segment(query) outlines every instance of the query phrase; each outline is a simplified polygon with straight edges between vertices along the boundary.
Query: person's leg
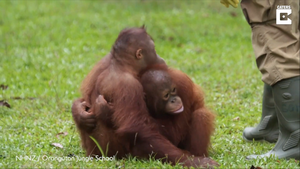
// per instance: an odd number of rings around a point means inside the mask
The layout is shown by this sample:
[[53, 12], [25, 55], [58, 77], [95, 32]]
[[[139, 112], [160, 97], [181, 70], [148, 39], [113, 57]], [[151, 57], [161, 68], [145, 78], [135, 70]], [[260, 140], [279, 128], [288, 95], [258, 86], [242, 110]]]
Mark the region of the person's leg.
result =
[[270, 142], [276, 142], [278, 138], [279, 130], [278, 126], [278, 122], [275, 110], [275, 106], [271, 86], [267, 84], [264, 84], [264, 88], [262, 106], [262, 116], [259, 124], [255, 127], [248, 127], [244, 130], [243, 135], [244, 140], [249, 141], [255, 140], [256, 141], [260, 141], [264, 140]]
[[[266, 157], [272, 154], [280, 158], [300, 158], [299, 149], [299, 137], [300, 132], [299, 119], [299, 87], [300, 65], [299, 56], [300, 58], [299, 29], [299, 1], [289, 0], [282, 1], [276, 0], [263, 1], [257, 0], [242, 0], [241, 5], [246, 18], [252, 29], [252, 43], [256, 58], [256, 62], [259, 69], [262, 74], [262, 80], [268, 85], [272, 86], [272, 92], [274, 99], [276, 109], [276, 113], [279, 124], [280, 135], [276, 144], [275, 148], [268, 153], [261, 156], [253, 155], [247, 158]], [[288, 17], [292, 20], [292, 24], [288, 25], [280, 25], [276, 24], [276, 10], [279, 5], [290, 6], [292, 13]], [[286, 104], [286, 103], [288, 103], [288, 109]]]
[[[278, 123], [275, 111], [275, 106], [272, 92], [271, 87], [268, 83], [265, 83], [264, 86], [262, 106], [262, 114], [260, 122], [254, 127], [248, 127], [244, 129], [243, 136], [244, 140], [249, 141], [253, 140], [258, 141], [264, 140], [270, 142], [276, 142], [278, 138], [279, 129], [278, 128]], [[267, 14], [267, 10], [271, 7], [269, 2], [267, 1], [246, 0], [242, 0], [241, 5], [243, 12], [248, 23], [251, 27], [253, 32], [252, 41], [253, 47], [257, 61], [258, 68], [263, 63], [264, 65], [267, 61], [261, 62], [262, 59], [267, 57], [267, 52], [265, 49], [264, 44], [266, 40], [263, 31], [268, 30], [263, 27], [258, 25], [257, 23], [262, 23], [266, 22]], [[263, 72], [263, 74], [269, 73], [266, 71]]]

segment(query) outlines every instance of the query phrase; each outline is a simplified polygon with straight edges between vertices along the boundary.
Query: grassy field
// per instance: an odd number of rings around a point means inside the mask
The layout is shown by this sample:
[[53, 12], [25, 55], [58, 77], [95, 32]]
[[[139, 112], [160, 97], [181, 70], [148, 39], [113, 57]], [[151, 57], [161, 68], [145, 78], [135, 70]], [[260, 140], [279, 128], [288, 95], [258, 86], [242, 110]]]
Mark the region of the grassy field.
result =
[[[186, 73], [205, 90], [207, 104], [217, 114], [216, 131], [212, 139], [211, 157], [221, 164], [220, 168], [249, 168], [253, 165], [265, 168], [297, 168], [299, 161], [293, 160], [279, 160], [274, 158], [248, 161], [244, 158], [248, 155], [266, 153], [275, 145], [263, 142], [245, 142], [242, 138], [242, 132], [245, 127], [255, 125], [260, 119], [262, 93], [263, 85], [260, 74], [257, 69], [251, 44], [251, 30], [244, 18], [240, 8], [226, 8], [221, 5], [218, 0], [180, 1], [163, 0], [85, 1], [74, 0], [70, 1], [48, 0], [43, 1], [25, 0], [1, 0], [0, 8], [0, 100], [5, 100], [10, 104], [11, 108], [0, 106], [0, 168], [65, 167], [98, 168], [102, 167], [123, 168], [167, 168], [171, 166], [154, 160], [147, 161], [137, 160], [133, 158], [116, 161], [93, 161], [83, 160], [84, 152], [80, 146], [80, 139], [71, 115], [70, 108], [73, 100], [80, 96], [79, 87], [83, 79], [91, 69], [95, 63], [108, 53], [120, 30], [126, 27], [140, 26], [145, 23], [148, 31], [155, 40], [157, 53], [166, 60], [167, 64]], [[79, 161], [61, 159], [71, 155], [81, 157]], [[64, 148], [58, 148], [50, 144], [59, 142]]]

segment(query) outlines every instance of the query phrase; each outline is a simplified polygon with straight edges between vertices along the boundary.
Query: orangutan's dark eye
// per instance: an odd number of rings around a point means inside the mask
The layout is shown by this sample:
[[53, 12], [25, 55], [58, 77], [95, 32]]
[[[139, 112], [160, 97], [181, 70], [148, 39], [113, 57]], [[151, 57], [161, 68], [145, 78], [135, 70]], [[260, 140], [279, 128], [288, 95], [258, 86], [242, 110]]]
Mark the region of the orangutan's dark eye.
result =
[[173, 88], [172, 92], [176, 92], [176, 88]]
[[166, 99], [170, 98], [169, 97], [169, 93], [168, 93], [163, 97]]

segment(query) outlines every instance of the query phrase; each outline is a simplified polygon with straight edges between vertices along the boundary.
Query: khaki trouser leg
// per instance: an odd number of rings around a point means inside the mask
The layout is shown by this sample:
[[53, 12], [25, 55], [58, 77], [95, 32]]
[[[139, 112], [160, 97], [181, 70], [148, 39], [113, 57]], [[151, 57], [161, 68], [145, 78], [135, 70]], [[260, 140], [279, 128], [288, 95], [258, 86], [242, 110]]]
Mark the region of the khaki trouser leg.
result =
[[[245, 16], [252, 29], [252, 40], [253, 48], [255, 53], [257, 66], [262, 74], [262, 80], [269, 85], [273, 85], [278, 81], [300, 75], [300, 63], [299, 59], [300, 55], [299, 32], [299, 0], [242, 0], [241, 5]], [[292, 21], [292, 25], [276, 25], [276, 10], [278, 5], [290, 5], [292, 12], [289, 17]]]

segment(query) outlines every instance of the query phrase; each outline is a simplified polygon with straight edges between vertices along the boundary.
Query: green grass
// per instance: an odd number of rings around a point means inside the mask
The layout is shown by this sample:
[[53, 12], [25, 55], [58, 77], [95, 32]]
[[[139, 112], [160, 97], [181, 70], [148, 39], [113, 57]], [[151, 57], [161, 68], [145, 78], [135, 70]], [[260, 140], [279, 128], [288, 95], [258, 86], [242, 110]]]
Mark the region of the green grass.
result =
[[[69, 1], [47, 0], [43, 1], [25, 0], [1, 0], [0, 5], [0, 84], [9, 85], [6, 90], [0, 89], [0, 100], [5, 100], [11, 105], [11, 109], [0, 106], [0, 167], [6, 168], [59, 167], [78, 167], [93, 168], [97, 167], [130, 168], [167, 168], [171, 166], [154, 160], [144, 161], [133, 158], [116, 161], [66, 161], [50, 160], [50, 158], [66, 158], [70, 153], [82, 158], [86, 156], [80, 145], [80, 139], [71, 116], [70, 107], [74, 99], [80, 96], [79, 89], [81, 82], [96, 62], [108, 53], [120, 30], [126, 27], [139, 26], [146, 24], [148, 31], [155, 40], [157, 53], [166, 60], [167, 64], [188, 74], [194, 81], [202, 87], [206, 94], [206, 102], [213, 111], [217, 113], [216, 130], [212, 140], [211, 157], [220, 163], [222, 168], [248, 168], [252, 165], [267, 168], [297, 168], [299, 161], [289, 160], [266, 159], [247, 161], [244, 157], [254, 153], [258, 154], [268, 152], [275, 144], [256, 142], [245, 142], [242, 138], [242, 132], [245, 127], [254, 125], [259, 121], [261, 113], [261, 100], [263, 85], [260, 74], [256, 66], [251, 43], [251, 30], [244, 18], [240, 8], [236, 9], [223, 7], [218, 0], [186, 1], [156, 0], [92, 1], [81, 1], [77, 0]], [[19, 160], [15, 157], [33, 157], [49, 157], [48, 160]], [[51, 143], [59, 143], [65, 147], [62, 149], [51, 146]], [[67, 132], [67, 135], [55, 136], [61, 132]], [[25, 99], [12, 99], [19, 96]], [[239, 116], [239, 120], [233, 119]]]

